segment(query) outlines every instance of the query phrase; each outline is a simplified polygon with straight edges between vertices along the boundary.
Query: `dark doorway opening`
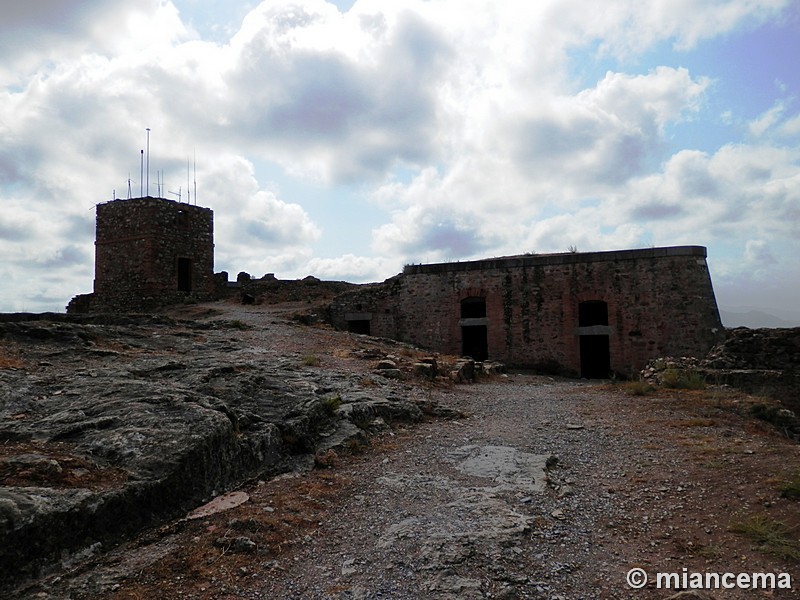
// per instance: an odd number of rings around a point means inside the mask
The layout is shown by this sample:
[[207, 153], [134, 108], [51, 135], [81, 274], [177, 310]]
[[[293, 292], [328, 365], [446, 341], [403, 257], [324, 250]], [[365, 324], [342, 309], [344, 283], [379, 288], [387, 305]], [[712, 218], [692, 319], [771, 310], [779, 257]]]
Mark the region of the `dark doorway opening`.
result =
[[487, 326], [462, 326], [462, 355], [470, 357], [477, 361], [485, 361], [488, 357]]
[[190, 292], [192, 288], [192, 268], [191, 259], [187, 258], [178, 258], [178, 291], [186, 292]]
[[579, 337], [580, 343], [580, 351], [581, 377], [589, 379], [607, 379], [610, 375], [610, 360], [609, 339], [609, 335], [583, 335]]
[[357, 320], [352, 320], [348, 321], [348, 331], [353, 333], [367, 335], [371, 334], [370, 324], [370, 320], [366, 319], [361, 319]]
[[[610, 375], [610, 358], [609, 335], [596, 333], [579, 335], [581, 376], [590, 379], [607, 379]], [[579, 303], [579, 327], [585, 327], [608, 326], [608, 306], [606, 302], [597, 300], [583, 302]]]
[[474, 321], [462, 323], [461, 329], [462, 335], [462, 355], [470, 357], [477, 361], [485, 361], [488, 357], [488, 346], [486, 316], [486, 301], [484, 297], [478, 296], [471, 296], [461, 300], [460, 307], [460, 314], [462, 321], [474, 319]]

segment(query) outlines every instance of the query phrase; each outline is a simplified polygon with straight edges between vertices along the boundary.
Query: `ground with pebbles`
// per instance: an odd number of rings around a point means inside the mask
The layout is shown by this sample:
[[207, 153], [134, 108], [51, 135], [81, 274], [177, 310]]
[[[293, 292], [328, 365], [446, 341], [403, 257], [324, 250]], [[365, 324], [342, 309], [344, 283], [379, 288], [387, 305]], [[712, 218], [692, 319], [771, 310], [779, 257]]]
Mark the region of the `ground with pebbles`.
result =
[[[758, 400], [729, 390], [665, 391], [642, 397], [627, 395], [622, 385], [557, 379], [515, 372], [466, 385], [408, 383], [405, 392], [453, 409], [455, 416], [384, 428], [365, 446], [354, 445], [317, 457], [316, 468], [242, 486], [246, 501], [228, 510], [167, 524], [109, 552], [88, 556], [71, 569], [43, 580], [24, 592], [30, 598], [287, 598], [306, 599], [507, 598], [563, 599], [668, 598], [679, 590], [655, 587], [655, 572], [769, 572], [790, 574], [793, 589], [768, 590], [767, 597], [799, 597], [798, 500], [786, 493], [787, 483], [800, 477], [800, 447], [766, 424], [747, 416], [747, 406]], [[364, 370], [364, 385], [381, 385], [371, 379], [370, 365], [347, 354], [359, 344], [358, 336], [324, 331], [331, 346], [319, 347], [320, 338], [289, 328], [278, 308], [229, 308], [224, 318], [240, 318], [269, 332], [269, 344], [318, 354], [321, 368]], [[642, 589], [634, 590], [626, 583], [626, 573], [635, 566], [646, 570], [652, 581]], [[764, 594], [763, 590], [709, 590], [711, 598], [753, 598]], [[775, 534], [769, 539], [756, 537], [752, 530], [759, 523]]]

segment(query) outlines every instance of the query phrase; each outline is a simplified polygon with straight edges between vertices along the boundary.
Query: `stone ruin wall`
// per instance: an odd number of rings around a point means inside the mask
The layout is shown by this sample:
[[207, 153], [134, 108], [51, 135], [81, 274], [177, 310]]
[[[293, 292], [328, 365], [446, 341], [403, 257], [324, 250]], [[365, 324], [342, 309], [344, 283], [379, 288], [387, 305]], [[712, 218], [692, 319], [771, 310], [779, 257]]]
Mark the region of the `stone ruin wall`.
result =
[[339, 328], [348, 328], [348, 319], [370, 318], [370, 334], [400, 340], [448, 354], [461, 354], [460, 300], [472, 296], [485, 296], [488, 356], [512, 366], [531, 367], [558, 364], [565, 373], [580, 373], [578, 305], [584, 301], [605, 301], [608, 308], [608, 326], [599, 331], [608, 333], [611, 370], [628, 375], [642, 369], [650, 358], [667, 355], [703, 355], [724, 336], [706, 262], [706, 248], [694, 246], [608, 252], [524, 256], [460, 263], [408, 266], [402, 275], [341, 297], [331, 306], [331, 321]]

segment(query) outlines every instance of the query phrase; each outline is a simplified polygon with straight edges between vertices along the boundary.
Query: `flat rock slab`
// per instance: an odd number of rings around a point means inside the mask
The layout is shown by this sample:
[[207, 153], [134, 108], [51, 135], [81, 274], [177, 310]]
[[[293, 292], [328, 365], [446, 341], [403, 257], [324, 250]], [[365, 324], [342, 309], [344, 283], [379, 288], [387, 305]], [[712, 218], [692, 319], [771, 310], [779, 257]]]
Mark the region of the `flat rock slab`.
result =
[[246, 492], [240, 491], [236, 491], [218, 496], [204, 505], [190, 512], [186, 518], [190, 520], [202, 518], [234, 508], [248, 501], [250, 497]]
[[449, 497], [449, 501], [438, 504], [434, 512], [423, 511], [389, 524], [377, 541], [375, 550], [394, 553], [398, 567], [402, 567], [411, 555], [428, 574], [423, 589], [438, 598], [465, 600], [484, 597], [480, 578], [458, 574], [455, 570], [473, 562], [491, 564], [498, 561], [503, 551], [517, 546], [530, 531], [535, 517], [528, 507], [509, 502], [508, 493], [532, 495], [544, 492], [547, 485], [547, 467], [552, 461], [552, 456], [527, 453], [511, 446], [467, 445], [448, 451], [447, 458], [452, 470], [486, 482], [464, 481], [462, 477], [426, 474], [390, 473], [377, 479], [378, 484], [394, 490], [401, 489], [410, 497], [420, 498], [436, 495]]
[[484, 446], [470, 445], [461, 447], [451, 452], [451, 456], [457, 463], [456, 468], [463, 473], [473, 476], [491, 479], [504, 489], [512, 489], [532, 493], [539, 493], [545, 490], [547, 483], [547, 477], [546, 473], [548, 461], [553, 458], [548, 455], [541, 455], [524, 452], [512, 447], [504, 446]]

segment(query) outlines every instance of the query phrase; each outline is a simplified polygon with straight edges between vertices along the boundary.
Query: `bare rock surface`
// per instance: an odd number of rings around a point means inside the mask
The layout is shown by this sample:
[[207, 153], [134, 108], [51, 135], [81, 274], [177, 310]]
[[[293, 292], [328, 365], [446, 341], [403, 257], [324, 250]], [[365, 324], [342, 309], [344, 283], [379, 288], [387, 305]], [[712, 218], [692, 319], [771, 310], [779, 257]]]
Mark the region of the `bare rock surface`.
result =
[[[749, 406], [761, 400], [724, 388], [693, 391], [662, 390], [648, 397], [627, 395], [623, 386], [500, 372], [473, 384], [452, 385], [452, 378], [462, 367], [437, 356], [444, 380], [413, 379], [421, 359], [412, 349], [373, 338], [293, 326], [280, 309], [226, 307], [224, 314], [194, 320], [209, 330], [190, 329], [181, 339], [218, 340], [217, 364], [191, 374], [204, 359], [202, 347], [176, 358], [174, 333], [161, 337], [167, 347], [158, 363], [146, 344], [130, 370], [179, 362], [186, 367], [148, 371], [161, 378], [160, 394], [167, 394], [171, 374], [190, 388], [199, 407], [219, 414], [236, 440], [247, 440], [248, 427], [276, 426], [282, 442], [280, 457], [307, 457], [309, 443], [316, 451], [313, 470], [276, 475], [264, 472], [248, 479], [195, 518], [168, 519], [117, 546], [84, 544], [63, 560], [59, 569], [14, 588], [12, 598], [119, 600], [134, 598], [366, 600], [379, 599], [661, 599], [675, 596], [681, 589], [630, 589], [624, 577], [633, 566], [654, 576], [656, 572], [790, 572], [794, 589], [768, 590], [771, 598], [797, 598], [800, 514], [791, 481], [800, 481], [800, 446], [774, 427], [750, 416]], [[49, 452], [28, 447], [13, 455], [13, 482], [33, 481], [37, 477], [61, 477], [63, 492], [90, 494], [125, 485], [138, 459], [94, 466], [66, 459], [94, 460], [91, 455], [71, 452], [81, 435], [50, 443]], [[704, 591], [689, 597], [752, 599], [762, 592], [736, 589]], [[745, 533], [748, 525], [767, 524], [781, 546]], [[390, 380], [375, 373], [379, 360], [392, 359], [402, 378]], [[69, 470], [81, 468], [93, 486], [67, 488]], [[21, 412], [6, 411], [3, 422], [11, 432], [23, 432]], [[130, 349], [114, 345], [114, 367], [123, 368]], [[11, 387], [36, 384], [36, 370], [28, 365], [33, 383], [19, 376]], [[256, 400], [271, 389], [277, 398], [262, 409]], [[233, 367], [204, 383], [201, 379], [214, 367]], [[315, 410], [331, 418], [314, 434]], [[284, 366], [280, 382], [266, 375], [278, 363]], [[351, 425], [371, 438], [365, 447]], [[148, 344], [160, 344], [148, 328]], [[255, 385], [250, 378], [256, 374], [265, 378]], [[2, 371], [4, 381], [18, 372]]]
[[[285, 315], [221, 304], [184, 319], [165, 316], [30, 317], [0, 322], [2, 357], [10, 367], [0, 370], [0, 584], [27, 576], [95, 543], [108, 544], [170, 516], [176, 516], [251, 477], [263, 477], [310, 463], [302, 457], [364, 439], [366, 430], [375, 419], [417, 421], [423, 416], [403, 382], [380, 381], [365, 388], [362, 372], [318, 368], [319, 357], [298, 353], [299, 343], [285, 344], [287, 336], [307, 337], [316, 348], [325, 347], [332, 332], [296, 325]], [[340, 335], [354, 350], [359, 346], [354, 336]], [[348, 360], [348, 347], [340, 345], [342, 361]]]

